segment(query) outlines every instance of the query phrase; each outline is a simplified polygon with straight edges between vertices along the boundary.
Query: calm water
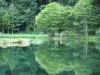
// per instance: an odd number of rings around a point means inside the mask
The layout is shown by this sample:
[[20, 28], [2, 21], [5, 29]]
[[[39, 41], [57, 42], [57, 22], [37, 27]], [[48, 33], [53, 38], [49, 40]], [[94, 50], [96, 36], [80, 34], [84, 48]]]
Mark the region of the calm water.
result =
[[1, 45], [0, 46], [0, 75], [100, 75], [100, 43], [99, 41], [95, 42], [86, 42], [73, 39], [69, 39], [62, 41], [63, 40], [58, 41], [50, 40], [31, 40], [31, 44], [25, 45], [20, 46], [20, 43], [19, 45], [5, 46], [7, 44]]

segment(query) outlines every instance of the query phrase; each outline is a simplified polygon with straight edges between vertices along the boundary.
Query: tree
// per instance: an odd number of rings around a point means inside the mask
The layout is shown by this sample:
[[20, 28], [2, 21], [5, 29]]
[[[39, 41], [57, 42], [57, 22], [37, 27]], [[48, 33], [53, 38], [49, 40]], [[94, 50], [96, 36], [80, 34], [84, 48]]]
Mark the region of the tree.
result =
[[15, 26], [13, 22], [14, 20], [15, 14], [16, 16], [17, 11], [13, 4], [11, 4], [9, 8], [9, 9], [2, 18], [3, 22], [4, 27], [3, 25], [3, 27], [8, 30], [8, 34], [9, 33], [9, 29], [13, 29]]
[[4, 16], [5, 12], [5, 11], [1, 6], [0, 11], [0, 28], [2, 31], [2, 33], [4, 33], [4, 29], [2, 17]]
[[71, 9], [70, 11], [71, 7], [67, 7], [69, 6], [65, 7], [61, 6], [59, 3], [53, 2], [55, 3], [51, 3], [46, 6], [38, 15], [37, 17], [36, 15], [36, 21], [35, 21], [37, 28], [37, 29], [47, 31], [52, 31], [50, 32], [55, 31], [60, 32], [60, 30], [66, 30], [67, 26], [71, 25], [72, 18], [70, 17], [72, 17], [71, 13]]
[[16, 8], [17, 8], [19, 13], [17, 13], [17, 15], [16, 19], [17, 23], [16, 24], [20, 25], [25, 28], [22, 30], [24, 31], [24, 29], [29, 31], [32, 30], [34, 30], [35, 18], [36, 13], [37, 15], [37, 5], [36, 0], [12, 0], [12, 2]]
[[90, 20], [91, 25], [91, 29], [96, 33], [96, 30], [98, 30], [100, 26], [100, 20], [99, 22], [100, 16], [100, 1], [98, 0], [93, 0], [92, 4], [93, 6], [91, 16], [92, 14], [91, 22]]
[[41, 14], [40, 12], [36, 18], [36, 25], [38, 30], [38, 28], [43, 30], [45, 29], [48, 30], [57, 30], [58, 26], [59, 28], [58, 23], [60, 23], [59, 18], [58, 18], [61, 10], [62, 11], [63, 10], [63, 6], [59, 5], [61, 4], [55, 3], [50, 3], [52, 4], [48, 4], [45, 8], [45, 9], [41, 11]]
[[5, 8], [3, 9], [7, 11], [6, 12], [10, 11], [8, 10], [10, 5], [11, 6], [13, 4], [17, 11], [16, 15], [14, 17], [13, 22], [16, 27], [17, 28], [18, 28], [22, 31], [28, 31], [26, 30], [31, 31], [35, 30], [34, 29], [35, 24], [34, 26], [35, 22], [35, 16], [38, 12], [37, 11], [38, 6], [37, 8], [37, 1], [35, 0], [0, 0], [0, 7], [1, 7]]
[[0, 0], [0, 7], [1, 7], [7, 8], [7, 4], [8, 5], [6, 1], [4, 0]]
[[88, 36], [89, 27], [92, 15], [90, 14], [94, 12], [92, 12], [93, 5], [92, 4], [92, 0], [79, 0], [77, 4], [75, 6], [73, 11], [76, 19], [76, 22], [73, 22], [79, 26], [80, 24], [82, 28], [83, 26], [84, 34], [84, 35]]

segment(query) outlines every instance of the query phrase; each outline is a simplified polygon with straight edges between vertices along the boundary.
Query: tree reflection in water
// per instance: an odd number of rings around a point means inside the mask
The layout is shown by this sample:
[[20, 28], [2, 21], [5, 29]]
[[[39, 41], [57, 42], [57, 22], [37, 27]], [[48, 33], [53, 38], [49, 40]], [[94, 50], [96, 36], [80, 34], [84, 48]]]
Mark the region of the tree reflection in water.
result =
[[46, 75], [48, 74], [44, 71], [46, 70], [41, 69], [38, 64], [39, 63], [35, 62], [35, 57], [34, 53], [35, 49], [34, 51], [34, 45], [32, 45], [28, 47], [15, 47], [5, 48], [7, 49], [0, 48], [0, 75], [34, 75], [32, 74], [37, 75]]
[[78, 41], [70, 40], [72, 41], [67, 41], [65, 42], [64, 40], [63, 44], [59, 42], [55, 41], [54, 43], [54, 41], [50, 41], [50, 44], [46, 43], [41, 45], [37, 47], [37, 49], [35, 53], [36, 59], [36, 61], [40, 64], [41, 68], [45, 69], [49, 74], [54, 75], [93, 75], [97, 74], [95, 75], [100, 75], [100, 63], [99, 65], [100, 59], [100, 53], [99, 51], [95, 49], [95, 43], [91, 44], [93, 42], [88, 42]]
[[26, 47], [14, 47], [16, 46], [5, 48], [0, 48], [0, 75], [100, 75], [100, 53], [98, 49], [99, 45], [99, 42], [86, 42], [77, 40], [73, 40], [72, 39], [64, 41], [62, 40], [58, 41], [50, 40], [43, 43], [37, 45], [35, 44], [31, 44], [30, 46]]

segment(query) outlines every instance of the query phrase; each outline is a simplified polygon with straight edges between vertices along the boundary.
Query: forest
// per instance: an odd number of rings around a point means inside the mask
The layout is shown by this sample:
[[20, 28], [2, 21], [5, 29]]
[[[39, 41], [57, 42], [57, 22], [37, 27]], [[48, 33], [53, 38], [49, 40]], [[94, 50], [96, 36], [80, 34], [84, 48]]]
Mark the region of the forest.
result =
[[100, 0], [0, 0], [0, 75], [100, 75]]
[[75, 34], [84, 35], [88, 36], [89, 35], [100, 35], [100, 1], [98, 0], [0, 0], [0, 33], [5, 33], [28, 32], [43, 32], [52, 34], [56, 33], [57, 34], [63, 32], [63, 31]]

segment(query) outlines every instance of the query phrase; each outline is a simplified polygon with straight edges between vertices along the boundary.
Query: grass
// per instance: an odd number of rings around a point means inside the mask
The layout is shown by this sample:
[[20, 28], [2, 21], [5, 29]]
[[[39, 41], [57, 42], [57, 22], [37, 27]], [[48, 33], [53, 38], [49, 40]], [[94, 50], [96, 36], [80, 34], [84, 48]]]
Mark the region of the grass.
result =
[[98, 36], [86, 36], [88, 37], [84, 36], [65, 36], [67, 37], [63, 36], [62, 38], [58, 37], [53, 37], [50, 39], [57, 40], [67, 40], [65, 39], [70, 40], [71, 39], [83, 41], [94, 42], [100, 40], [100, 37]]
[[48, 35], [46, 34], [0, 34], [0, 38], [48, 38]]

